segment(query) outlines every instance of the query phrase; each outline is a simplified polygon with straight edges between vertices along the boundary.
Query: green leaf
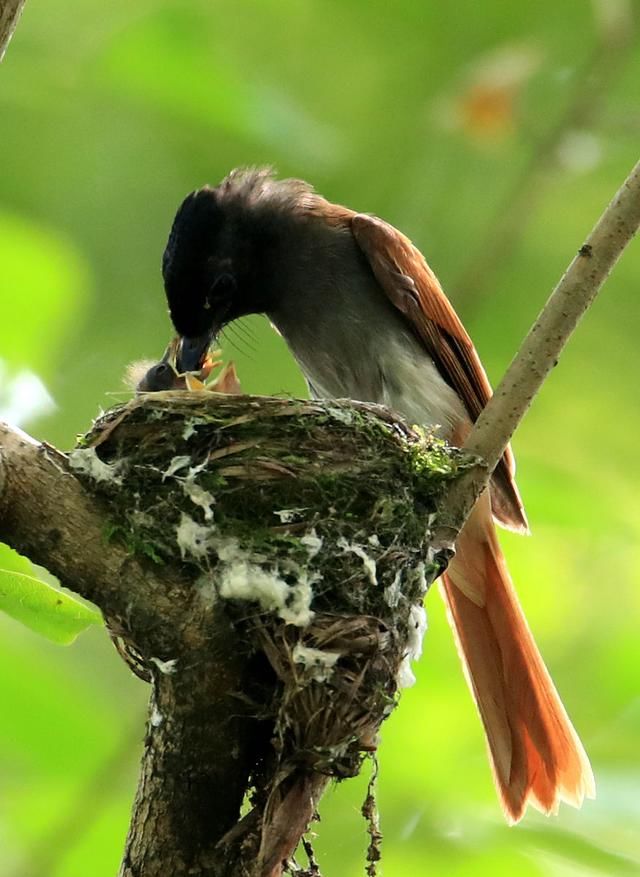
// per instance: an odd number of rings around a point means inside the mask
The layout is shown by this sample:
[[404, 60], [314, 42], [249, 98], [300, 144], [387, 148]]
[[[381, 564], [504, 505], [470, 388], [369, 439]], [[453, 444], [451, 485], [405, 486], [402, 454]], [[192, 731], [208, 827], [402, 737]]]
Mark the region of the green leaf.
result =
[[0, 569], [7, 570], [14, 572], [23, 573], [29, 575], [33, 575], [34, 567], [30, 560], [5, 544], [0, 542]]
[[32, 575], [13, 569], [0, 569], [0, 609], [35, 632], [58, 644], [71, 644], [80, 633], [93, 624], [102, 625], [102, 617], [98, 610], [83, 603]]

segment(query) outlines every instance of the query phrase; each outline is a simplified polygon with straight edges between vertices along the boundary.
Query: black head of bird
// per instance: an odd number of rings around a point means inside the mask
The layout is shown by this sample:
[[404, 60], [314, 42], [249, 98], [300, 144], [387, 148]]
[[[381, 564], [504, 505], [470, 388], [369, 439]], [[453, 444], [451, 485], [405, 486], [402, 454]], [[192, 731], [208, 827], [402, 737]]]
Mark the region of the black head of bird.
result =
[[259, 280], [272, 237], [266, 215], [264, 221], [256, 200], [251, 198], [250, 186], [231, 186], [226, 182], [215, 188], [205, 187], [190, 194], [177, 211], [163, 257], [162, 270], [171, 319], [182, 340], [177, 355], [177, 368], [180, 373], [198, 369], [204, 352], [223, 326], [239, 317], [266, 309], [265, 286]]

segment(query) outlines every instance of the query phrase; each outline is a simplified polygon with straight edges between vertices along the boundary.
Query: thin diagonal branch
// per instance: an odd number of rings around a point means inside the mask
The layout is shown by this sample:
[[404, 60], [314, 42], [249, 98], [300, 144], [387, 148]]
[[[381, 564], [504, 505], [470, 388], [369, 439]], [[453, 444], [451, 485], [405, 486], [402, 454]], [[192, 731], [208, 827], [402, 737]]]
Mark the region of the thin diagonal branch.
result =
[[441, 525], [452, 533], [458, 533], [480, 493], [484, 490], [491, 474], [513, 434], [550, 371], [557, 363], [561, 353], [581, 318], [591, 305], [618, 259], [640, 226], [640, 161], [633, 169], [616, 195], [604, 212], [551, 295], [491, 399], [477, 421], [465, 445], [465, 449], [484, 460], [484, 467], [471, 470], [452, 487], [441, 509]]
[[1, 0], [0, 5], [0, 62], [2, 61], [7, 47], [15, 30], [19, 18], [26, 1], [27, 0]]

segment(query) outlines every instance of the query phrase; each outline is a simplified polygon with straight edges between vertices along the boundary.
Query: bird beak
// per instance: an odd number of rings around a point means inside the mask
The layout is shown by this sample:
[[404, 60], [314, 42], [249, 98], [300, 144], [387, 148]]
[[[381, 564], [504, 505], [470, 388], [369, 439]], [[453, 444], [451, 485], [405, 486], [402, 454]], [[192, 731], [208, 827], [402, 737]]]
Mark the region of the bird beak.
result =
[[188, 372], [198, 372], [202, 369], [207, 357], [207, 354], [215, 333], [212, 330], [202, 335], [194, 338], [181, 337], [177, 341], [177, 348], [174, 362], [177, 373], [182, 374]]
[[169, 343], [164, 352], [160, 361], [169, 365], [176, 374], [178, 374], [177, 361], [181, 339], [176, 335]]

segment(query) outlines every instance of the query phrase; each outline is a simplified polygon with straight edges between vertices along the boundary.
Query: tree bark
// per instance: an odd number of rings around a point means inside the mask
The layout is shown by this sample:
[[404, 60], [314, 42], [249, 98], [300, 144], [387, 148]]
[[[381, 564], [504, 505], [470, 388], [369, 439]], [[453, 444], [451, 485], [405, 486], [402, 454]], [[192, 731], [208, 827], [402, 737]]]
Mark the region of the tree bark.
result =
[[[180, 646], [180, 624], [183, 618], [183, 606], [188, 604], [192, 590], [189, 578], [178, 568], [160, 567], [133, 554], [125, 547], [113, 541], [105, 552], [106, 509], [97, 497], [89, 495], [75, 476], [66, 455], [46, 443], [38, 443], [23, 432], [0, 422], [0, 539], [34, 562], [48, 569], [66, 587], [95, 603], [114, 621], [135, 629], [140, 643], [151, 656], [172, 655]], [[166, 628], [160, 631], [154, 623], [159, 614], [167, 620]]]
[[151, 877], [234, 874], [221, 868], [221, 856], [213, 857], [216, 844], [238, 819], [253, 754], [256, 748], [255, 724], [245, 719], [236, 695], [246, 687], [247, 658], [238, 652], [226, 614], [203, 612], [201, 605], [194, 609], [194, 584], [188, 573], [175, 566], [161, 566], [142, 559], [114, 540], [105, 546], [105, 531], [109, 516], [106, 507], [78, 481], [66, 455], [5, 424], [0, 424], [0, 539], [56, 575], [62, 584], [100, 606], [112, 629], [135, 643], [136, 650], [144, 654], [153, 676], [148, 727], [140, 779], [121, 872], [124, 877]]
[[204, 650], [189, 653], [189, 666], [176, 668], [176, 673], [156, 673], [138, 787], [119, 877], [156, 877], [196, 875], [222, 877], [230, 873], [216, 847], [223, 836], [237, 823], [248, 784], [252, 747], [251, 722], [242, 718], [235, 693], [242, 690], [246, 663], [238, 654], [236, 637], [223, 619]]

